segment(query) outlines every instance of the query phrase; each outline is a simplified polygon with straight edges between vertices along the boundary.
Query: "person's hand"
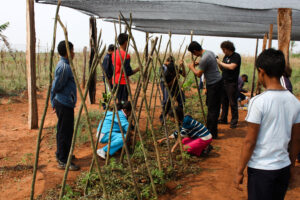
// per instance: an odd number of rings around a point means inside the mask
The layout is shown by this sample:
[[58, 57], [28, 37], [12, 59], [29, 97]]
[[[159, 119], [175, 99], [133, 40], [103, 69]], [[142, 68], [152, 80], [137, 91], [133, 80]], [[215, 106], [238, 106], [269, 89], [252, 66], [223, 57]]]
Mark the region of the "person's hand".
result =
[[177, 147], [173, 147], [171, 150], [171, 153], [174, 153], [176, 148]]
[[221, 66], [222, 61], [221, 61], [218, 59], [216, 59], [216, 60], [219, 66], [220, 65]]
[[51, 108], [53, 109], [52, 113], [56, 113], [56, 111], [55, 107]]
[[157, 143], [160, 144], [164, 141], [164, 138], [157, 140]]
[[183, 66], [184, 65], [184, 61], [182, 60], [180, 60], [179, 63], [180, 66]]
[[194, 65], [199, 65], [199, 62], [197, 61], [193, 62], [196, 64]]
[[241, 191], [242, 191], [242, 188], [240, 188], [240, 184], [244, 183], [243, 182], [244, 174], [243, 173], [239, 173], [239, 171], [236, 175], [234, 183], [235, 184], [235, 188]]
[[189, 69], [191, 69], [191, 70], [196, 66], [192, 63], [188, 65]]

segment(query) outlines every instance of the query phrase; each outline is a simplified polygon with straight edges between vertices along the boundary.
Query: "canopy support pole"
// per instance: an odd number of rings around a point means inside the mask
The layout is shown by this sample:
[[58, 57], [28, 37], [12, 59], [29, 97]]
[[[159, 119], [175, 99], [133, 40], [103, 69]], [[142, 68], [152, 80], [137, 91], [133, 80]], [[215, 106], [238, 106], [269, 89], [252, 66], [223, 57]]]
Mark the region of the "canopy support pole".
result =
[[256, 64], [258, 49], [259, 40], [257, 37], [256, 41], [256, 45], [255, 56], [254, 64], [253, 75], [252, 84], [251, 95], [251, 99], [253, 96], [255, 84], [255, 80], [256, 68]]
[[269, 33], [269, 39], [268, 48], [272, 48], [272, 44], [273, 34], [273, 24], [270, 24]]
[[28, 125], [29, 129], [33, 129], [38, 128], [38, 111], [37, 107], [36, 88], [36, 59], [35, 61], [36, 55], [35, 51], [36, 39], [35, 29], [34, 8], [34, 0], [27, 0], [26, 3], [27, 7], [26, 8], [27, 39], [26, 56], [27, 76], [28, 94], [28, 103], [29, 107], [28, 116]]
[[282, 51], [284, 53], [286, 64], [286, 70], [289, 69], [290, 69], [289, 62], [289, 47], [291, 38], [292, 24], [292, 9], [288, 8], [279, 8], [278, 11], [277, 21], [278, 27], [278, 49]]
[[[91, 71], [92, 65], [95, 53], [95, 49], [97, 44], [97, 26], [95, 17], [90, 17], [90, 52], [89, 69], [90, 73]], [[96, 69], [92, 75], [92, 76], [89, 88], [89, 94], [90, 102], [91, 104], [95, 104], [96, 100]]]

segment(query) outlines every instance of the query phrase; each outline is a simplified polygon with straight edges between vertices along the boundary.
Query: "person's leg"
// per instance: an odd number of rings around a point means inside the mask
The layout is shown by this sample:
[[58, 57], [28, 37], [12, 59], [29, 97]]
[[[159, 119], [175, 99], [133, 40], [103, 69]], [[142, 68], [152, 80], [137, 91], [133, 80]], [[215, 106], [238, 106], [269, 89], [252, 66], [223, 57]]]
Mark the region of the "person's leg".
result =
[[220, 122], [225, 123], [229, 122], [228, 121], [228, 114], [229, 102], [226, 90], [227, 90], [227, 88], [225, 84], [222, 91], [221, 100], [221, 104], [222, 110], [220, 120]]
[[[123, 147], [123, 141], [121, 133], [113, 133], [111, 139], [111, 143], [110, 150], [109, 154], [112, 155], [116, 152]], [[103, 148], [103, 149], [106, 153], [108, 149], [108, 145], [107, 145]]]
[[231, 122], [230, 124], [232, 128], [235, 128], [237, 126], [238, 120], [238, 104], [237, 99], [238, 87], [237, 83], [230, 83], [226, 85], [227, 89], [226, 90], [229, 101], [229, 102], [231, 109], [231, 116], [232, 114]]
[[61, 105], [56, 106], [57, 114], [57, 115], [59, 119], [57, 133], [57, 144], [58, 148], [57, 153], [58, 158], [61, 162], [66, 163], [67, 161], [71, 145], [73, 133], [74, 123], [74, 110], [73, 108], [69, 108], [60, 104]]
[[193, 155], [200, 156], [203, 150], [211, 143], [212, 139], [208, 140], [203, 140], [201, 138], [195, 139], [187, 145], [191, 147], [188, 149], [187, 148], [187, 152]]
[[276, 178], [274, 175], [274, 172], [266, 170], [261, 170], [248, 167], [248, 200], [274, 200], [274, 193]]
[[274, 189], [275, 193], [274, 198], [275, 196], [274, 200], [284, 200], [285, 195], [288, 188], [290, 176], [290, 166], [284, 168], [280, 170], [279, 170], [277, 179], [276, 180], [276, 184]]
[[180, 89], [178, 89], [178, 91], [176, 95], [178, 95], [176, 97], [177, 103], [178, 101], [178, 106], [182, 108], [183, 108], [183, 104], [185, 103], [185, 97], [184, 92]]
[[221, 98], [222, 85], [222, 81], [221, 81], [217, 83], [209, 86], [207, 86], [207, 100], [208, 108], [207, 123], [207, 127], [210, 132], [213, 136], [213, 137], [215, 140], [218, 136], [218, 119], [220, 110]]

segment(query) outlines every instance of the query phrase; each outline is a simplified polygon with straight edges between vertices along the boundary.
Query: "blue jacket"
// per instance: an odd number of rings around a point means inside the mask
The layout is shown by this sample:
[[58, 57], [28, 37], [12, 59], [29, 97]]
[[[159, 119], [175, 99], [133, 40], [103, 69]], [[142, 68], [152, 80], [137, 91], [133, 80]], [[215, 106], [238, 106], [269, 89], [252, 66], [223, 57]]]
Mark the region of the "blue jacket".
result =
[[[113, 116], [113, 112], [112, 111], [108, 111], [104, 120], [103, 126], [101, 132], [102, 133], [104, 134], [108, 137], [110, 130]], [[128, 129], [129, 124], [127, 119], [122, 110], [119, 110], [118, 112], [120, 119], [121, 124], [123, 131], [123, 132], [125, 135]], [[118, 122], [118, 121], [116, 114], [113, 123], [114, 123], [112, 133], [120, 133], [121, 135], [121, 131]], [[99, 132], [101, 123], [101, 120], [100, 122], [97, 131], [98, 132]]]
[[67, 107], [74, 108], [76, 104], [77, 100], [77, 90], [74, 78], [69, 62], [66, 58], [61, 57], [61, 59], [58, 63], [55, 70], [55, 76], [52, 84], [51, 95], [51, 103], [53, 108], [54, 106], [54, 100], [56, 100], [60, 103]]

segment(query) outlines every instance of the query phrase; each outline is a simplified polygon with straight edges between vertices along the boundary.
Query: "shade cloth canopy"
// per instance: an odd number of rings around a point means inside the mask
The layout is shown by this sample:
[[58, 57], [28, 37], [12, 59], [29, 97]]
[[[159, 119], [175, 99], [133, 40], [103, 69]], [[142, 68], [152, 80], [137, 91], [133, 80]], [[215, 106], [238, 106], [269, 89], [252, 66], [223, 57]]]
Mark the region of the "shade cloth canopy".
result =
[[[191, 30], [197, 35], [224, 36], [231, 37], [260, 38], [269, 30], [269, 24], [274, 24], [273, 38], [277, 38], [277, 8], [293, 8], [292, 17], [293, 17], [292, 36], [292, 40], [300, 40], [300, 5], [298, 0], [266, 0], [262, 1], [258, 0], [233, 0], [229, 1], [221, 0], [196, 0], [186, 1], [154, 0], [150, 1], [144, 0], [62, 0], [62, 5], [68, 7], [76, 9], [87, 14], [94, 15], [104, 19], [112, 20], [118, 18], [120, 11], [128, 19], [131, 12], [133, 16], [133, 24], [135, 29], [152, 33], [166, 33], [171, 32], [174, 34], [190, 34]], [[35, 0], [40, 3], [53, 4], [57, 4], [57, 0]]]

